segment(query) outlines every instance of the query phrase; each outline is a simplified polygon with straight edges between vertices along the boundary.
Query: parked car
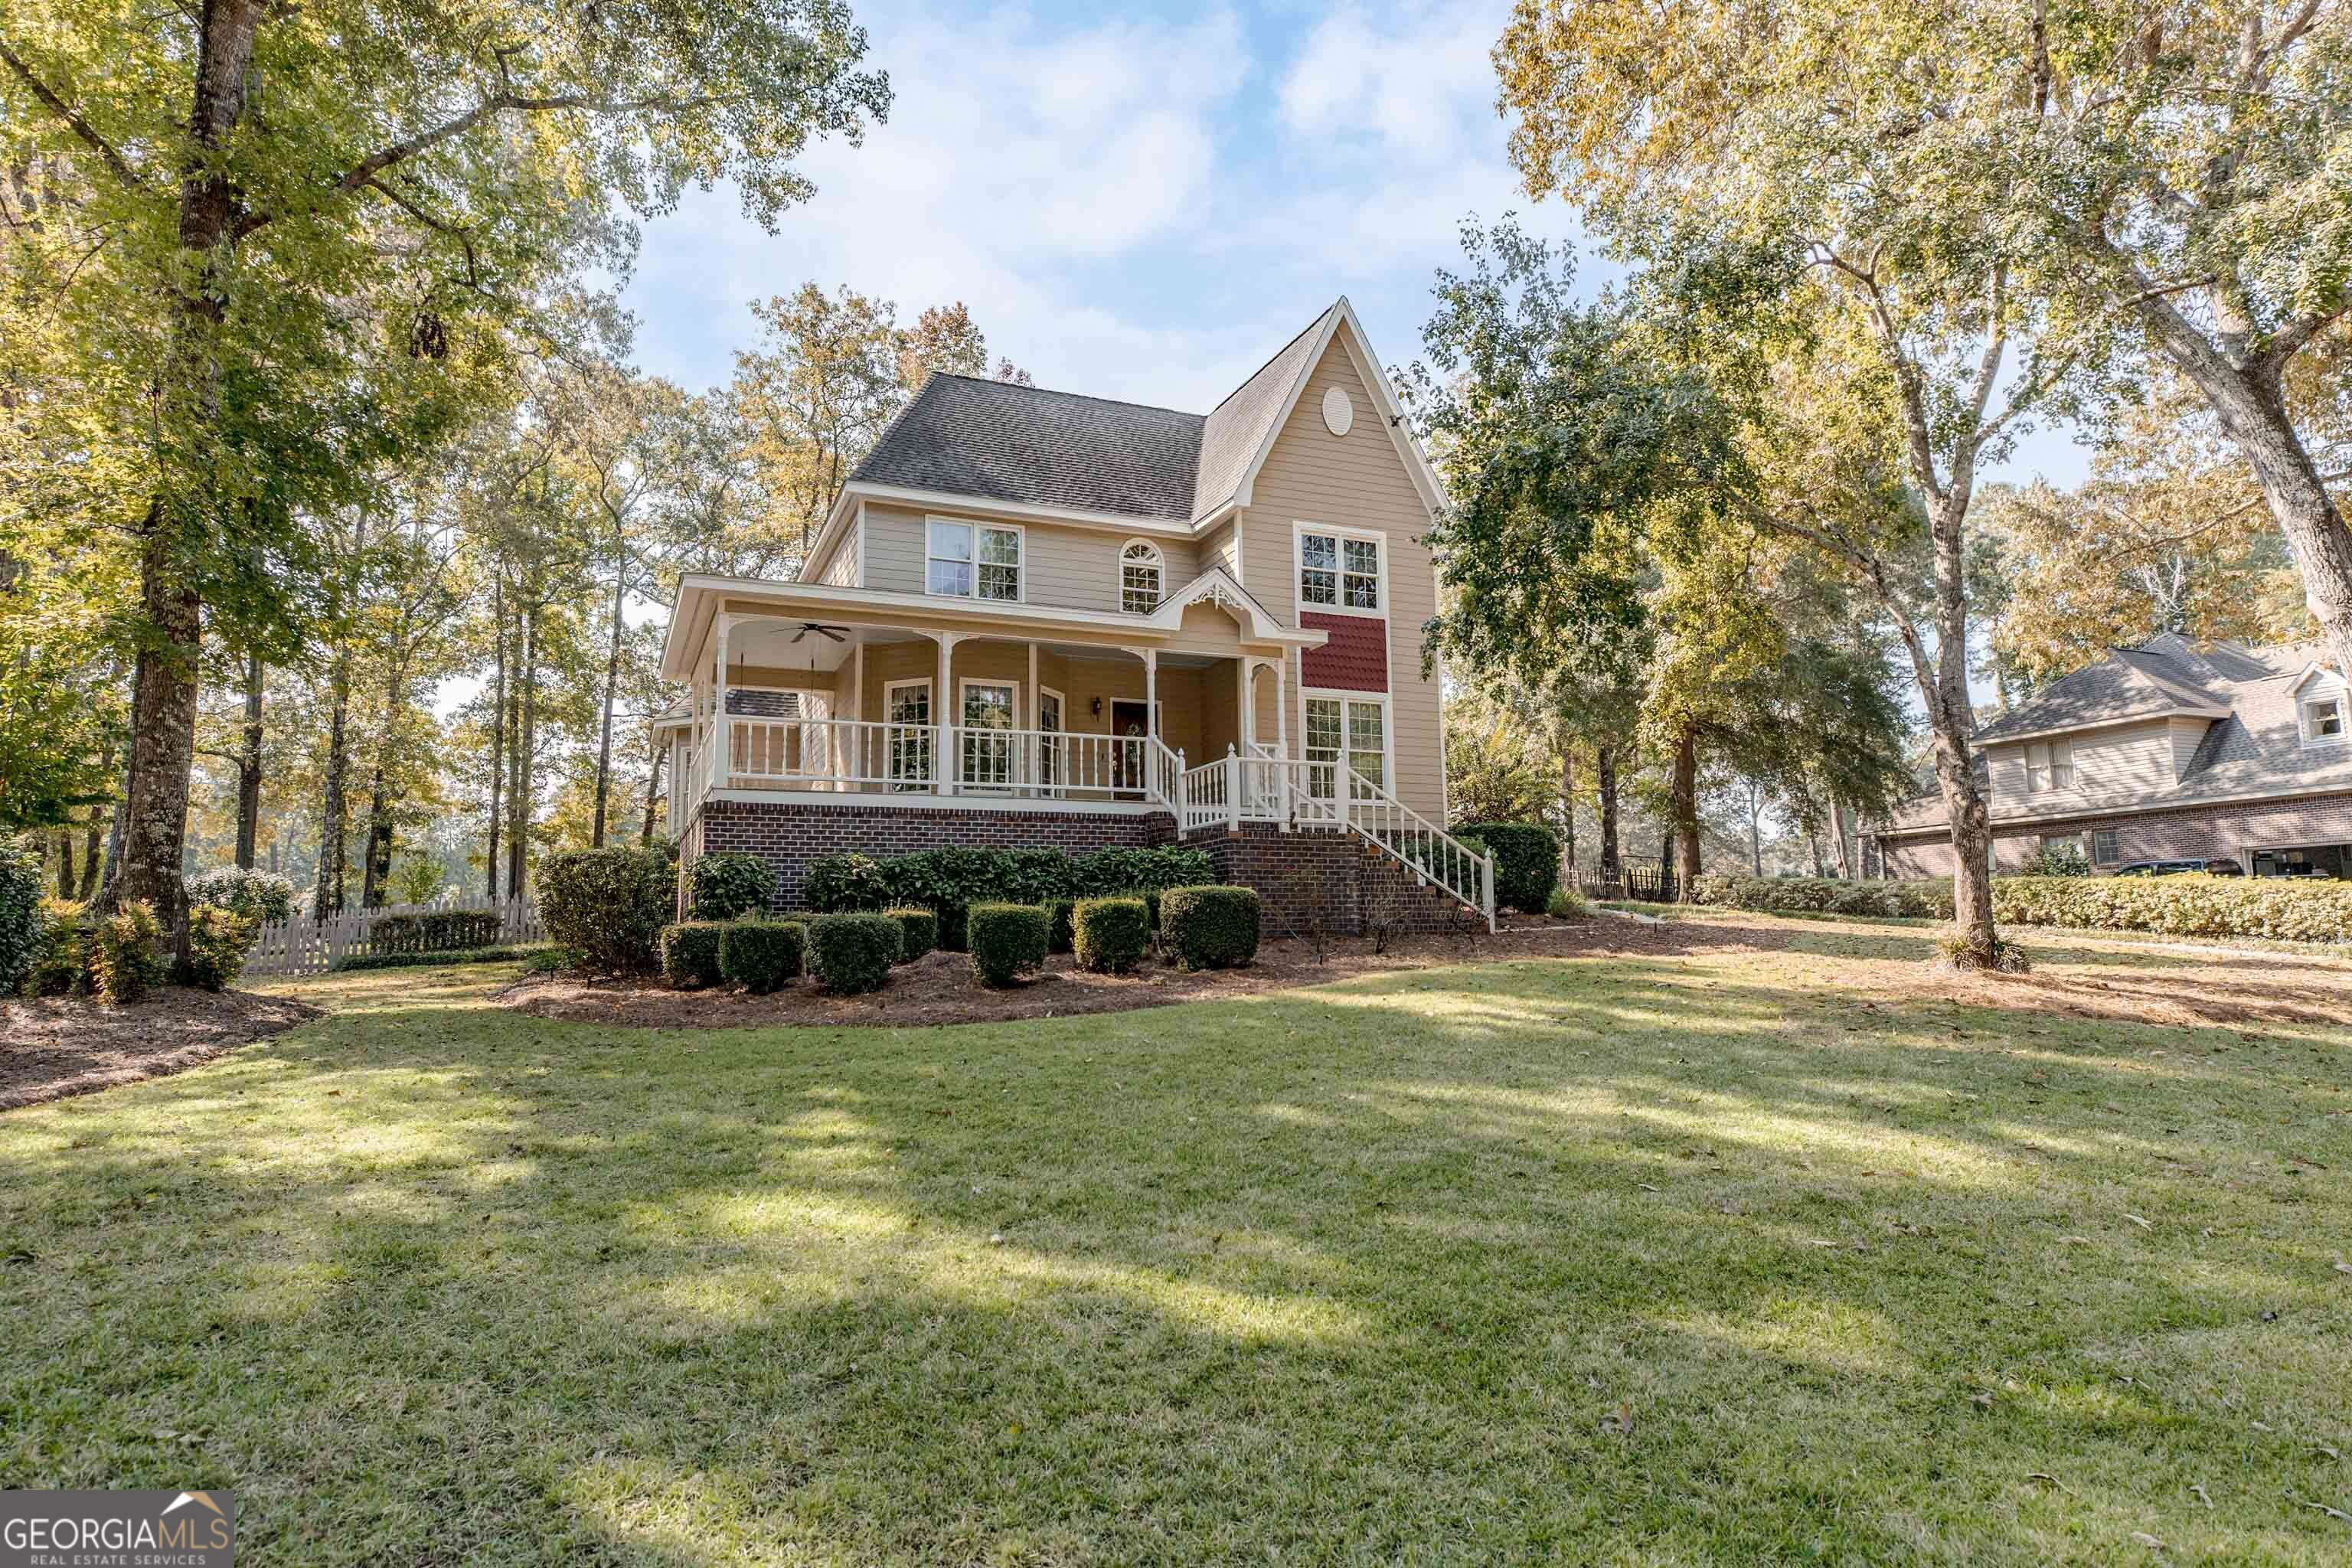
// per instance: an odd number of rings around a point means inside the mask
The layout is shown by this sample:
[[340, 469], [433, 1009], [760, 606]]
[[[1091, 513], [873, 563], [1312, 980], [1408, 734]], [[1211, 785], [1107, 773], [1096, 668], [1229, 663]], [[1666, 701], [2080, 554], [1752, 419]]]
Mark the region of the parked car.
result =
[[2130, 863], [2118, 868], [2115, 875], [2150, 877], [2200, 872], [2225, 877], [2244, 875], [2243, 868], [2235, 859], [2217, 858], [2152, 860]]

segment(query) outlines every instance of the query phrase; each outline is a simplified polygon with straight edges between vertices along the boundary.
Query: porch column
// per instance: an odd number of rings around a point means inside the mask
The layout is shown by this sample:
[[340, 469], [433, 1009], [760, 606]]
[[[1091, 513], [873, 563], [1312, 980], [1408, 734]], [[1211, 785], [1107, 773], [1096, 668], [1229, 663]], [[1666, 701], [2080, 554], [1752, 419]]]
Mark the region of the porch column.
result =
[[1147, 647], [1142, 653], [1146, 675], [1146, 698], [1147, 716], [1146, 731], [1148, 736], [1156, 736], [1157, 710], [1156, 688], [1156, 649]]
[[729, 640], [733, 618], [723, 614], [716, 617], [716, 673], [714, 691], [714, 720], [711, 748], [711, 785], [714, 789], [726, 787], [730, 772], [729, 752], [730, 725], [727, 705], [727, 673]]
[[1028, 643], [1027, 719], [1024, 728], [1030, 732], [1020, 751], [1026, 782], [1036, 782], [1043, 776], [1037, 753], [1044, 743], [1038, 735], [1042, 706], [1039, 686], [1039, 651], [1037, 643], [1032, 638]]
[[935, 739], [933, 767], [935, 790], [943, 794], [955, 795], [960, 764], [956, 743], [956, 726], [951, 718], [957, 713], [952, 688], [952, 650], [965, 634], [942, 632], [935, 634], [939, 646], [938, 672], [933, 710]]
[[1254, 748], [1255, 739], [1253, 682], [1254, 660], [1246, 657], [1235, 659], [1238, 690], [1236, 715], [1237, 739], [1241, 746]]

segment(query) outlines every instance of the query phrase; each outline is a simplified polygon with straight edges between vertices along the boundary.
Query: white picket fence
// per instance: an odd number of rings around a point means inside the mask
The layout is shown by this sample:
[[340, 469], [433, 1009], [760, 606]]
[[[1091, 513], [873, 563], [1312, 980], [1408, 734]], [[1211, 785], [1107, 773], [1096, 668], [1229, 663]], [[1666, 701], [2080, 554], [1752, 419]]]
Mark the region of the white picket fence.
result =
[[375, 921], [395, 915], [419, 915], [455, 910], [499, 912], [501, 919], [499, 933], [492, 945], [516, 945], [544, 941], [544, 931], [531, 901], [526, 898], [497, 902], [479, 897], [430, 905], [389, 905], [369, 910], [352, 909], [323, 920], [299, 916], [286, 922], [265, 922], [243, 969], [249, 975], [327, 973], [343, 957], [379, 952], [371, 937]]

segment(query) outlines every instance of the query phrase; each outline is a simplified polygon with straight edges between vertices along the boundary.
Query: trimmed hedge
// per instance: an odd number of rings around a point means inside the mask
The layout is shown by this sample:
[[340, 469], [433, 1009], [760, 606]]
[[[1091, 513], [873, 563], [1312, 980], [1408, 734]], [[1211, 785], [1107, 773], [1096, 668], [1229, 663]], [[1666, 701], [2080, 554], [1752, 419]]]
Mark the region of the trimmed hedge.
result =
[[729, 921], [767, 909], [774, 893], [775, 875], [768, 861], [756, 855], [738, 852], [705, 855], [695, 860], [688, 874], [690, 918], [697, 921]]
[[798, 979], [803, 971], [806, 928], [802, 922], [742, 919], [721, 927], [717, 959], [722, 976], [754, 994], [767, 994]]
[[883, 874], [880, 863], [865, 855], [853, 853], [821, 856], [809, 862], [803, 893], [811, 908], [820, 912], [866, 911], [882, 910], [890, 900], [890, 889]]
[[619, 972], [641, 972], [655, 967], [658, 934], [670, 921], [676, 900], [676, 866], [668, 854], [659, 849], [606, 848], [562, 852], [547, 858], [541, 869], [537, 903], [541, 921], [553, 942], [576, 952], [587, 967]]
[[188, 954], [179, 964], [177, 977], [182, 984], [216, 994], [236, 982], [261, 925], [257, 919], [239, 915], [219, 905], [198, 903], [191, 906], [188, 914]]
[[711, 921], [695, 921], [667, 925], [661, 932], [658, 948], [661, 972], [673, 985], [689, 988], [718, 984], [721, 980], [720, 946], [725, 922]]
[[1017, 974], [1042, 967], [1049, 950], [1050, 920], [1043, 906], [993, 901], [971, 907], [968, 916], [968, 929], [973, 973], [982, 985], [996, 989], [1010, 985]]
[[1076, 902], [1073, 914], [1074, 949], [1078, 965], [1092, 972], [1124, 973], [1132, 970], [1146, 952], [1150, 940], [1149, 912], [1144, 900], [1139, 896], [1088, 898]]
[[939, 946], [955, 952], [966, 948], [965, 911], [974, 904], [997, 901], [1029, 904], [1132, 892], [1155, 894], [1164, 888], [1213, 882], [1216, 871], [1206, 852], [1171, 846], [1139, 849], [1107, 849], [1075, 858], [1056, 849], [940, 848], [877, 861], [856, 855], [826, 856], [811, 862], [806, 894], [813, 908], [827, 912], [919, 904], [940, 916]]
[[334, 969], [340, 973], [446, 965], [469, 964], [529, 959], [543, 955], [568, 956], [563, 950], [545, 944], [519, 944], [450, 952], [417, 953], [376, 953], [350, 955], [335, 963]]
[[496, 943], [503, 929], [503, 915], [498, 910], [451, 910], [382, 916], [371, 922], [368, 938], [373, 950], [388, 952], [424, 952], [476, 950]]
[[824, 990], [839, 994], [861, 994], [879, 989], [901, 953], [901, 926], [898, 921], [879, 913], [841, 913], [820, 916], [809, 924], [807, 944], [808, 970]]
[[1070, 898], [1053, 898], [1045, 900], [1044, 905], [1049, 921], [1049, 952], [1066, 953], [1073, 950], [1073, 916], [1076, 900]]
[[1556, 831], [1545, 824], [1513, 822], [1471, 824], [1454, 831], [1454, 837], [1491, 856], [1495, 862], [1495, 893], [1497, 905], [1531, 912], [1545, 911], [1551, 893], [1559, 886], [1559, 846]]
[[1161, 940], [1182, 969], [1194, 970], [1247, 964], [1255, 956], [1260, 939], [1261, 900], [1255, 890], [1245, 887], [1211, 884], [1168, 889], [1161, 897]]
[[186, 880], [186, 897], [191, 904], [213, 904], [261, 922], [284, 922], [291, 918], [298, 896], [291, 879], [275, 873], [226, 867], [202, 873]]
[[926, 955], [938, 946], [939, 922], [936, 913], [928, 908], [909, 906], [888, 910], [882, 912], [900, 924], [902, 938], [900, 964], [911, 963]]
[[2352, 882], [2259, 878], [2231, 878], [2193, 873], [2163, 877], [1996, 877], [1992, 885], [1995, 919], [2005, 923], [2145, 931], [2169, 935], [2259, 938], [2352, 943]]
[[13, 994], [44, 952], [46, 928], [40, 863], [34, 858], [0, 844], [0, 996]]
[[1949, 879], [1895, 881], [1868, 881], [1812, 878], [1762, 878], [1711, 873], [1693, 879], [1688, 900], [1696, 904], [1764, 911], [1820, 912], [1864, 916], [1953, 919], [1954, 895]]

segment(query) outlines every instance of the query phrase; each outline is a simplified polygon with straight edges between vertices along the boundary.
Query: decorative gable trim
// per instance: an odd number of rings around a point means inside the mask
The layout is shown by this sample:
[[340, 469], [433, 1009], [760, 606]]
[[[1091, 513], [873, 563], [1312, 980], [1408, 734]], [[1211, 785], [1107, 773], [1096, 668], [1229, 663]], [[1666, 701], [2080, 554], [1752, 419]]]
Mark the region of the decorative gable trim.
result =
[[1212, 565], [1182, 587], [1166, 595], [1152, 615], [1135, 618], [1141, 623], [1170, 631], [1180, 630], [1184, 612], [1193, 605], [1209, 602], [1228, 612], [1252, 640], [1275, 641], [1304, 647], [1320, 647], [1327, 635], [1318, 630], [1294, 631], [1286, 627], [1221, 566]]

